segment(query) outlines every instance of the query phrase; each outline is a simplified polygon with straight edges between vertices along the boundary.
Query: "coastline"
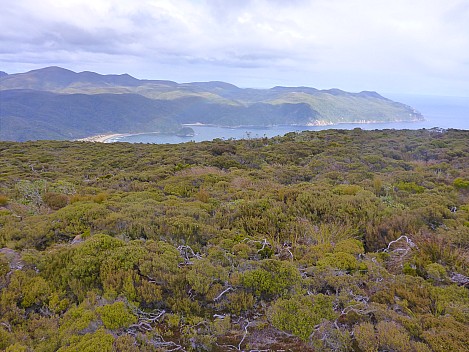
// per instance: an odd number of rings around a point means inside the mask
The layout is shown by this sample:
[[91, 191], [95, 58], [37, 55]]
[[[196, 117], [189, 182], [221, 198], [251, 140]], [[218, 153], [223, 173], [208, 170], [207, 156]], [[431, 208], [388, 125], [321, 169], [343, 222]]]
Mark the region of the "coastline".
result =
[[[255, 129], [272, 128], [283, 126], [295, 126], [314, 127], [337, 126], [349, 124], [369, 125], [377, 124], [381, 124], [404, 123], [413, 123], [426, 121], [424, 120], [403, 120], [389, 121], [365, 120], [346, 122], [332, 122], [324, 120], [317, 120], [311, 123], [308, 123], [304, 125], [281, 125], [263, 126], [251, 125], [229, 126], [221, 126], [213, 124], [194, 123], [190, 124], [182, 124], [182, 126], [193, 127], [215, 127], [231, 129], [236, 129], [251, 128]], [[79, 139], [75, 141], [106, 143], [116, 142], [118, 138], [137, 135], [154, 134], [163, 134], [160, 132], [141, 132], [137, 133], [112, 133], [95, 135]]]
[[111, 143], [122, 137], [126, 137], [131, 136], [149, 134], [161, 134], [161, 132], [139, 132], [137, 133], [112, 133], [95, 135], [79, 139], [74, 140], [76, 141], [93, 142], [104, 143]]
[[75, 141], [89, 142], [108, 143], [110, 139], [114, 139], [120, 137], [128, 136], [130, 134], [122, 134], [110, 133], [108, 134], [101, 134], [78, 139]]
[[233, 129], [248, 128], [262, 129], [265, 128], [273, 128], [281, 126], [294, 126], [315, 127], [332, 126], [336, 126], [348, 124], [381, 124], [404, 123], [412, 123], [425, 122], [426, 120], [424, 117], [423, 119], [401, 120], [384, 121], [376, 120], [363, 120], [341, 121], [336, 121], [336, 122], [325, 120], [317, 120], [303, 124], [280, 124], [261, 126], [263, 125], [234, 125], [236, 126], [228, 125], [205, 124], [200, 122], [192, 123], [182, 124], [183, 126], [194, 127], [213, 127]]

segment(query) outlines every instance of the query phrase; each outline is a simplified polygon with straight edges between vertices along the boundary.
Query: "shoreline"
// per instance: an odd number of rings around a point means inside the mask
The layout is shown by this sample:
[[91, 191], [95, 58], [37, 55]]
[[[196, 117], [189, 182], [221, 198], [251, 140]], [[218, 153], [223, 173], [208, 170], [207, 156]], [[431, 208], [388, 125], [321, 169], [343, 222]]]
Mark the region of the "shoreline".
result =
[[160, 134], [163, 132], [140, 132], [136, 133], [112, 133], [95, 135], [79, 139], [74, 140], [77, 141], [90, 142], [105, 143], [111, 143], [116, 141], [113, 139], [117, 139], [123, 137], [133, 136], [147, 134]]
[[[263, 126], [251, 125], [229, 126], [210, 124], [195, 123], [189, 124], [182, 124], [182, 126], [205, 127], [215, 127], [233, 129], [252, 128], [256, 129], [273, 128], [281, 126], [314, 127], [337, 126], [348, 124], [381, 124], [404, 123], [409, 123], [424, 122], [425, 119], [421, 120], [407, 120], [385, 121], [378, 121], [374, 120], [370, 121], [360, 120], [362, 121], [342, 122], [333, 122], [322, 120], [318, 120], [312, 123], [309, 123], [305, 125], [281, 125]], [[114, 139], [123, 137], [146, 134], [159, 134], [162, 132], [141, 132], [137, 133], [112, 133], [95, 135], [79, 139], [75, 141], [106, 143], [111, 143], [116, 141]]]
[[212, 127], [232, 129], [252, 128], [257, 129], [272, 128], [286, 126], [313, 127], [336, 126], [347, 124], [358, 124], [362, 125], [371, 124], [381, 124], [404, 123], [412, 123], [425, 122], [425, 119], [414, 119], [412, 120], [396, 120], [390, 121], [368, 120], [342, 121], [333, 122], [326, 120], [317, 120], [303, 124], [289, 124], [261, 125], [238, 125], [234, 126], [228, 125], [204, 124], [199, 122], [193, 123], [182, 124], [183, 126], [196, 127]]
[[107, 143], [111, 139], [122, 137], [130, 135], [131, 134], [124, 134], [110, 133], [108, 134], [103, 134], [95, 135], [79, 139], [75, 140], [77, 141], [88, 142]]

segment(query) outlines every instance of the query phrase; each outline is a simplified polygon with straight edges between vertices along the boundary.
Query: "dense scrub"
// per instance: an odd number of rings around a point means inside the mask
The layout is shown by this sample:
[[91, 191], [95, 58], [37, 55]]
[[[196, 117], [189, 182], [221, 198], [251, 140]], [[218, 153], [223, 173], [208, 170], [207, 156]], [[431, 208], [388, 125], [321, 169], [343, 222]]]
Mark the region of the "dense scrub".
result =
[[305, 351], [464, 351], [469, 344], [469, 132], [456, 130], [356, 131], [330, 131], [290, 133], [283, 137], [170, 145], [110, 144], [47, 141], [22, 143], [0, 142], [0, 348], [9, 351], [218, 351], [259, 349]]

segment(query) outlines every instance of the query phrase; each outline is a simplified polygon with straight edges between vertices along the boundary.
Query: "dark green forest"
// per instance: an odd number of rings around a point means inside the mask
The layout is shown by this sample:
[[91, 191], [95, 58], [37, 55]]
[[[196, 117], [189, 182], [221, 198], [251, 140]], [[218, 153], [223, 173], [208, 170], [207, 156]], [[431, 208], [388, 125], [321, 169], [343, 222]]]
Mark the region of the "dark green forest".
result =
[[165, 145], [48, 141], [0, 143], [0, 350], [49, 352], [152, 351], [467, 351], [469, 332], [469, 131], [431, 129], [412, 131], [354, 129], [291, 133], [282, 137]]

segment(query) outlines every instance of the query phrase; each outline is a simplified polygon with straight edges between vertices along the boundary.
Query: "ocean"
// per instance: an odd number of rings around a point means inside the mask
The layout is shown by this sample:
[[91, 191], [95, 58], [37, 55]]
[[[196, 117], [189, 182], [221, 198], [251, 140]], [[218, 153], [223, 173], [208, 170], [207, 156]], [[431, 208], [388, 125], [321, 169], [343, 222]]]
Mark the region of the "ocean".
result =
[[360, 128], [364, 130], [387, 129], [427, 129], [435, 127], [446, 129], [451, 128], [469, 130], [469, 97], [449, 97], [395, 94], [388, 94], [386, 97], [411, 106], [421, 112], [425, 118], [425, 121], [413, 122], [404, 122], [361, 124], [354, 123], [323, 126], [290, 126], [258, 127], [246, 127], [234, 128], [196, 125], [191, 127], [196, 135], [189, 137], [184, 137], [166, 134], [150, 133], [130, 135], [109, 139], [106, 143], [115, 142], [145, 143], [164, 144], [175, 144], [193, 141], [197, 142], [218, 139], [240, 139], [266, 137], [272, 137], [285, 134], [289, 132], [297, 132], [306, 130], [343, 129], [349, 129]]

